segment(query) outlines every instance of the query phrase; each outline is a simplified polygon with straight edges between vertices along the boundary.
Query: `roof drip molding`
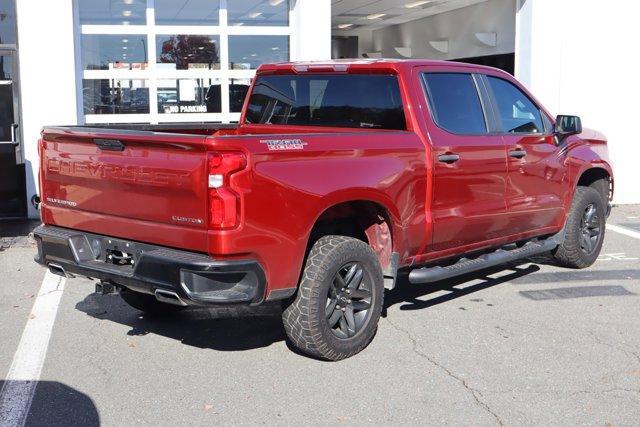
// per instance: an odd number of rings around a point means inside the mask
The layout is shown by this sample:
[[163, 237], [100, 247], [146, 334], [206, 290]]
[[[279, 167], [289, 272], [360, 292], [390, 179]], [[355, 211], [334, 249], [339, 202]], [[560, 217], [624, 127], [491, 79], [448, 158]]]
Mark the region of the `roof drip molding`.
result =
[[367, 52], [366, 55], [367, 58], [382, 58], [382, 52], [380, 51], [376, 51], [378, 52]]
[[411, 58], [412, 56], [412, 51], [411, 47], [394, 47], [395, 51], [401, 56], [407, 58]]
[[431, 47], [436, 50], [442, 53], [448, 53], [449, 51], [449, 41], [447, 40], [434, 40], [428, 42]]
[[492, 47], [496, 47], [497, 45], [497, 33], [493, 32], [488, 33], [482, 32], [479, 32], [475, 33], [475, 38], [482, 44], [486, 46]]

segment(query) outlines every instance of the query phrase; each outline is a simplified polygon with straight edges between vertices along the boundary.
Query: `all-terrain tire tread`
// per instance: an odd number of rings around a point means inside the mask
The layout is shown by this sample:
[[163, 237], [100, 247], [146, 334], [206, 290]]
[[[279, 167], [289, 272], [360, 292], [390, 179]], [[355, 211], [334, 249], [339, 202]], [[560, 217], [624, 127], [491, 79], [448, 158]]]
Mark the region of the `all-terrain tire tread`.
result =
[[[344, 236], [331, 235], [321, 237], [312, 247], [307, 259], [295, 300], [283, 311], [283, 323], [287, 335], [295, 347], [308, 354], [326, 360], [339, 360], [350, 357], [359, 352], [366, 347], [375, 334], [375, 327], [371, 332], [369, 337], [359, 345], [349, 351], [338, 351], [330, 347], [323, 336], [320, 320], [324, 313], [317, 314], [317, 298], [327, 298], [319, 292], [320, 285], [326, 277], [327, 269], [332, 263], [332, 257], [336, 256], [338, 249], [350, 251], [369, 251], [375, 256], [367, 244], [359, 240]], [[382, 309], [382, 296], [380, 303], [371, 307], [378, 311], [371, 314], [377, 323]], [[380, 280], [382, 275], [380, 270]]]
[[[581, 225], [583, 207], [592, 201], [597, 203], [598, 201], [603, 204], [602, 198], [599, 192], [595, 189], [591, 187], [579, 186], [576, 189], [565, 227], [565, 236], [563, 241], [556, 249], [553, 254], [554, 258], [560, 265], [564, 267], [580, 269], [588, 267], [592, 264], [595, 259], [590, 259], [581, 249], [578, 235]], [[604, 215], [605, 210], [604, 206], [600, 206], [600, 215]], [[604, 233], [604, 223], [603, 225], [601, 233]], [[599, 252], [599, 247], [596, 252]], [[602, 244], [602, 238], [600, 244]]]

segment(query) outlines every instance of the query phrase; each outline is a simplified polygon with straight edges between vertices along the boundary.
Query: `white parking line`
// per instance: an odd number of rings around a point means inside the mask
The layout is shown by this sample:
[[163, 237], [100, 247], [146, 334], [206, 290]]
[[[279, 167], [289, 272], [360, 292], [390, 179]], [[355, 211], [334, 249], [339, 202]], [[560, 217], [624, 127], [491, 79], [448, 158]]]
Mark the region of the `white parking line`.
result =
[[635, 231], [624, 227], [607, 223], [606, 225], [606, 229], [638, 239], [640, 239], [640, 232]]
[[27, 322], [7, 377], [0, 393], [0, 426], [24, 426], [41, 372], [46, 355], [50, 337], [65, 283], [65, 279], [47, 271]]

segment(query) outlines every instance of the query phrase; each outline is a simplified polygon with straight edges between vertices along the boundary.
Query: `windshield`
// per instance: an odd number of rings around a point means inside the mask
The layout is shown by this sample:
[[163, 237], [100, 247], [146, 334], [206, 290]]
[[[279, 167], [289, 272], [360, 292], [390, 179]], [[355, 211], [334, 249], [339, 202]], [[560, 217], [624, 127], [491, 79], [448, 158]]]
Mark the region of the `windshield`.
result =
[[390, 129], [402, 130], [406, 129], [406, 125], [397, 77], [393, 75], [327, 74], [313, 74], [311, 75], [283, 75], [259, 76], [252, 91], [245, 119], [245, 123], [278, 124], [342, 127]]

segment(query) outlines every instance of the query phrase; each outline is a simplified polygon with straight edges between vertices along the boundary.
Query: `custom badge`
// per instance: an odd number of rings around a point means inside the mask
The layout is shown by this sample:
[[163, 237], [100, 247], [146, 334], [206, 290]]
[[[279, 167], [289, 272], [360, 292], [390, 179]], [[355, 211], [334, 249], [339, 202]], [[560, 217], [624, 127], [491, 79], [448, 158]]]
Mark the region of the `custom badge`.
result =
[[260, 144], [261, 143], [267, 144], [268, 149], [272, 151], [293, 150], [303, 150], [305, 145], [308, 144], [300, 139], [270, 139], [268, 140], [260, 140]]
[[195, 218], [179, 216], [175, 215], [171, 217], [172, 221], [180, 223], [184, 223], [188, 224], [199, 225], [204, 223], [204, 220], [200, 218]]

